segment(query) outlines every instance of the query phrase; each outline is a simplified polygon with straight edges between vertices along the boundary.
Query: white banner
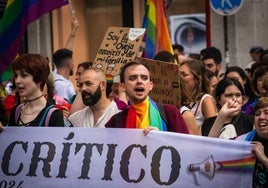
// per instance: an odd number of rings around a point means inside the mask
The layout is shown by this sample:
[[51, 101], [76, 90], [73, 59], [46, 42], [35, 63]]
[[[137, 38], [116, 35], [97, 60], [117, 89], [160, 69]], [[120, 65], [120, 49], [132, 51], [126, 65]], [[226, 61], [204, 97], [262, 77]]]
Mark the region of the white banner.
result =
[[96, 187], [107, 188], [121, 188], [125, 187], [130, 188], [144, 187], [148, 188], [167, 187], [185, 187], [189, 188], [194, 187], [215, 187], [219, 188], [234, 187], [251, 187], [253, 157], [251, 153], [251, 144], [246, 142], [238, 141], [232, 141], [174, 133], [152, 131], [146, 136], [144, 136], [142, 130], [130, 129], [86, 128], [55, 128], [49, 127], [45, 128], [6, 127], [4, 131], [0, 134], [0, 158], [1, 162], [0, 177], [0, 188], [14, 187], [19, 188], [49, 188], [65, 187], [72, 188]]

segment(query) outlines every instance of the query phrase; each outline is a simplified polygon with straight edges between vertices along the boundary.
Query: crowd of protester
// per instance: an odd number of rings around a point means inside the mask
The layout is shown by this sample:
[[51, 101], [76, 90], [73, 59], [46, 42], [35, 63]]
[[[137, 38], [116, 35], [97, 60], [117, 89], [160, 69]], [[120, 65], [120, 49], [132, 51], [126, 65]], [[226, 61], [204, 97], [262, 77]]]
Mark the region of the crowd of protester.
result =
[[[68, 126], [81, 127], [103, 127], [138, 128], [144, 130], [145, 135], [154, 130], [167, 131], [228, 139], [242, 139], [254, 141], [253, 151], [257, 158], [258, 172], [255, 171], [253, 185], [258, 186], [268, 186], [268, 181], [262, 182], [258, 179], [258, 173], [263, 172], [268, 180], [267, 170], [268, 166], [268, 83], [268, 51], [260, 47], [252, 47], [249, 52], [252, 58], [245, 69], [235, 66], [228, 67], [226, 71], [222, 69], [222, 58], [220, 50], [215, 47], [209, 47], [201, 50], [199, 54], [192, 54], [184, 55], [182, 45], [173, 45], [175, 55], [165, 51], [157, 53], [154, 59], [179, 64], [178, 77], [180, 81], [179, 106], [156, 103], [150, 96], [150, 92], [153, 88], [152, 76], [150, 70], [146, 64], [138, 61], [130, 61], [122, 67], [119, 76], [115, 77], [112, 86], [108, 85], [104, 71], [93, 67], [93, 62], [82, 62], [76, 68], [75, 87], [69, 79], [74, 73], [74, 64], [73, 53], [70, 47], [57, 50], [53, 55], [52, 62], [56, 70], [50, 70], [48, 59], [37, 54], [24, 54], [15, 59], [11, 66], [13, 74], [10, 80], [3, 81], [1, 86], [0, 123], [1, 131], [6, 126], [55, 126], [64, 127]], [[72, 38], [79, 24], [74, 22], [68, 45], [73, 42]], [[251, 134], [250, 138], [244, 135]], [[107, 95], [107, 90], [111, 91]]]

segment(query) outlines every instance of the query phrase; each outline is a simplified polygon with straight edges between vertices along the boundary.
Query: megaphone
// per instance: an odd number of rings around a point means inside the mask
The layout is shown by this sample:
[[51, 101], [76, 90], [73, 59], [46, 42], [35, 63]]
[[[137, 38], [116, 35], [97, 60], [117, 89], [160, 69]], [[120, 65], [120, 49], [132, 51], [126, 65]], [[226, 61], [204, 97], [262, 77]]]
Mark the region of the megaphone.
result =
[[196, 164], [190, 164], [189, 169], [190, 171], [194, 172], [196, 183], [198, 185], [200, 185], [199, 179], [199, 175], [201, 174], [206, 176], [211, 179], [213, 179], [214, 175], [216, 170], [213, 157], [211, 154], [206, 160], [200, 163]]

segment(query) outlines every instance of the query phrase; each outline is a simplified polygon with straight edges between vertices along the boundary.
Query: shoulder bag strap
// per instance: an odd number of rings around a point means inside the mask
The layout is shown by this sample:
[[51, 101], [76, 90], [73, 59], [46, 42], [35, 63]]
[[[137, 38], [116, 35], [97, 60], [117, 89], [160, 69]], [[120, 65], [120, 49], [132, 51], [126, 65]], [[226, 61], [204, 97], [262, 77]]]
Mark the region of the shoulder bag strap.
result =
[[50, 116], [51, 118], [52, 113], [56, 110], [58, 109], [54, 107], [53, 107], [51, 108], [50, 108], [46, 116], [45, 123], [46, 128], [48, 125], [49, 127]]
[[18, 105], [15, 111], [15, 123], [18, 124], [18, 122], [21, 111], [23, 104], [19, 104], [21, 105]]
[[[53, 105], [48, 106], [45, 110], [45, 112], [44, 112], [42, 117], [40, 121], [38, 126], [40, 127], [40, 125], [41, 127], [46, 118], [49, 110], [55, 106]], [[46, 123], [45, 126], [47, 126]]]
[[194, 116], [196, 116], [197, 112], [201, 102], [201, 98], [200, 100], [197, 104], [197, 106], [194, 113]]

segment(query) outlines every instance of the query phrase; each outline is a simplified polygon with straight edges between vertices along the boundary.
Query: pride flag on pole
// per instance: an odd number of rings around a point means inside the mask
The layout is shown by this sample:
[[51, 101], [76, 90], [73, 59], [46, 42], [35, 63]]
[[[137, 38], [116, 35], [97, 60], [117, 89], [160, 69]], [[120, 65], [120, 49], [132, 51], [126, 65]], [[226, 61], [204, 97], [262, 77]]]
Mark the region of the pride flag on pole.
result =
[[171, 41], [166, 19], [166, 16], [164, 4], [164, 0], [147, 0], [146, 7], [146, 9], [142, 27], [147, 29], [146, 30], [146, 34], [144, 35], [145, 39], [145, 48], [144, 57], [146, 58], [150, 58], [152, 59], [155, 55], [157, 53], [161, 51], [168, 51], [174, 54]]
[[8, 0], [3, 16], [0, 22], [0, 73], [6, 70], [12, 62], [16, 56], [19, 50], [20, 42], [21, 37], [24, 35], [28, 24], [32, 22], [40, 17], [45, 14], [64, 5], [69, 2], [66, 0]]

